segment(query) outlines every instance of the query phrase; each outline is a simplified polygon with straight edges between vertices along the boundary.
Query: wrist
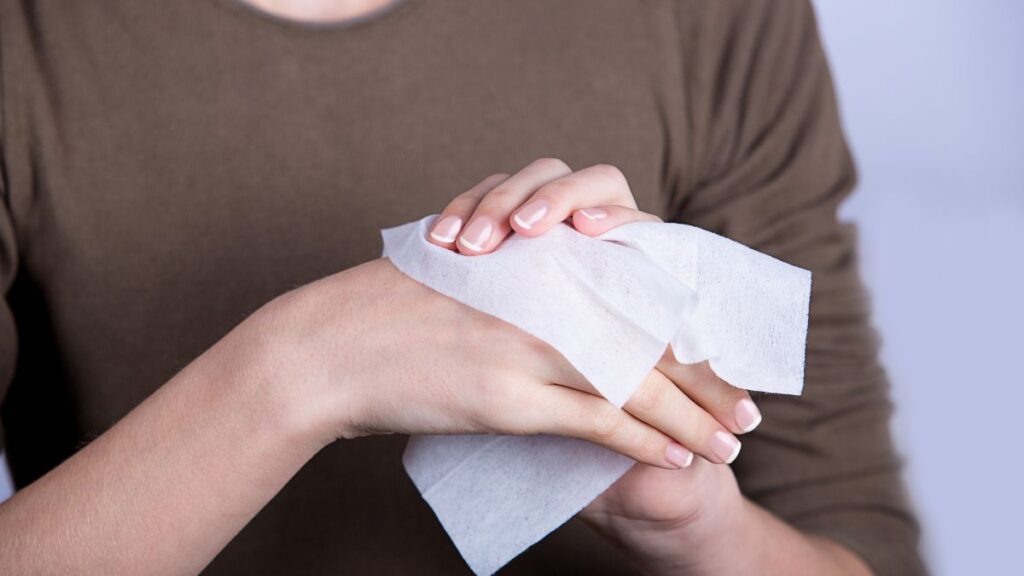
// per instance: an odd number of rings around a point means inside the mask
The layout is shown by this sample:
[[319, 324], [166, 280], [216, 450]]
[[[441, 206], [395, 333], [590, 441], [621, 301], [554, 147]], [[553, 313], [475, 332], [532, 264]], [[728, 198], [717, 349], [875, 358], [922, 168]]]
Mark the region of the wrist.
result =
[[[718, 574], [724, 569], [734, 569], [741, 573], [756, 573], [763, 567], [762, 540], [759, 532], [763, 526], [759, 521], [761, 510], [738, 492], [718, 513], [709, 514], [704, 521], [693, 526], [689, 536], [694, 546], [693, 565], [692, 574]], [[742, 547], [742, 552], [736, 549]]]
[[827, 539], [808, 535], [793, 528], [737, 492], [737, 496], [719, 504], [717, 509], [709, 509], [706, 515], [672, 529], [649, 534], [637, 560], [644, 572], [651, 575], [677, 575], [681, 574], [708, 575], [727, 573], [754, 574], [825, 573], [869, 576], [870, 571], [862, 561], [850, 551]]
[[627, 547], [645, 574], [653, 575], [706, 574], [719, 574], [724, 566], [733, 573], [756, 573], [757, 563], [745, 561], [757, 555], [756, 551], [748, 549], [741, 554], [736, 553], [738, 542], [747, 540], [745, 533], [751, 520], [750, 504], [741, 495], [713, 509], [709, 508], [701, 512], [698, 517], [671, 527], [654, 527], [638, 530], [634, 526], [629, 534]]
[[291, 426], [323, 446], [341, 438], [355, 438], [376, 430], [367, 416], [374, 413], [372, 406], [380, 387], [374, 385], [380, 378], [380, 355], [394, 348], [393, 335], [382, 323], [391, 313], [393, 295], [389, 290], [395, 283], [397, 271], [387, 259], [378, 259], [316, 281], [281, 295], [265, 305], [243, 323], [252, 352], [272, 383], [274, 393], [290, 415]]
[[248, 400], [261, 406], [258, 410], [270, 428], [293, 444], [318, 450], [340, 437], [346, 436], [347, 422], [340, 418], [339, 404], [345, 404], [338, 396], [337, 387], [331, 387], [322, 353], [318, 351], [316, 326], [307, 322], [319, 304], [312, 301], [316, 294], [304, 287], [279, 296], [259, 309], [241, 324], [223, 341], [225, 363], [233, 367], [238, 379], [243, 380]]
[[750, 521], [750, 503], [741, 494], [730, 470], [722, 465], [701, 462], [690, 473], [696, 475], [680, 497], [693, 503], [686, 514], [672, 519], [651, 520], [628, 514], [603, 514], [587, 522], [629, 554], [647, 575], [717, 573], [707, 568], [721, 565], [715, 560], [722, 556], [735, 555], [735, 542]]

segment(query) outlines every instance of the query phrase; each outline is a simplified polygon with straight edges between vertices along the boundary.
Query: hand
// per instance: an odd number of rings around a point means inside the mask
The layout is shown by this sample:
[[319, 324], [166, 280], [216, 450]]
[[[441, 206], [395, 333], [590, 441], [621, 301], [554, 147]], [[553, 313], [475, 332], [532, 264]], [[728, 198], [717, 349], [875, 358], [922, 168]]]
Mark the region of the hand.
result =
[[584, 234], [595, 236], [627, 222], [661, 222], [657, 216], [638, 211], [635, 201], [622, 172], [610, 165], [596, 165], [574, 172], [563, 162], [556, 159], [544, 158], [532, 162], [514, 175], [498, 174], [492, 175], [450, 202], [436, 221], [429, 235], [430, 242], [469, 255], [479, 255], [491, 252], [513, 231], [527, 237], [539, 236], [555, 225], [571, 218], [574, 227]]
[[[378, 260], [316, 282], [282, 296], [262, 308], [211, 350], [208, 360], [220, 368], [196, 369], [201, 381], [223, 383], [217, 376], [241, 371], [249, 381], [274, 386], [272, 406], [286, 406], [304, 422], [313, 422], [318, 443], [375, 433], [442, 433], [559, 434], [593, 441], [641, 462], [581, 514], [595, 528], [622, 546], [652, 572], [669, 574], [690, 562], [707, 568], [707, 573], [721, 573], [723, 567], [746, 566], [746, 573], [768, 564], [826, 566], [820, 573], [846, 573], [831, 569], [840, 563], [857, 564], [855, 557], [828, 541], [805, 537], [740, 497], [729, 467], [690, 457], [681, 441], [714, 462], [728, 460], [715, 451], [708, 435], [723, 430], [741, 431], [750, 414], [738, 408], [745, 394], [709, 377], [705, 366], [680, 366], [666, 356], [623, 411], [593, 395], [572, 388], [584, 386], [580, 377], [555, 350], [508, 324], [451, 300], [406, 277], [385, 260]], [[729, 543], [736, 534], [745, 552], [739, 565]], [[285, 466], [274, 482], [283, 482], [295, 468]], [[240, 414], [238, 400], [231, 401], [229, 415]], [[305, 433], [287, 444], [293, 447], [311, 436]], [[265, 457], [264, 441], [254, 453]]]
[[81, 573], [198, 573], [323, 445], [337, 438], [388, 432], [491, 432], [509, 434], [552, 433], [588, 439], [654, 466], [675, 467], [667, 456], [680, 448], [662, 431], [599, 398], [571, 387], [583, 385], [578, 374], [551, 348], [515, 328], [436, 293], [400, 273], [387, 260], [379, 260], [290, 291], [261, 308], [167, 382], [108, 431], [0, 506], [0, 573], [65, 573], [70, 565]]
[[695, 568], [710, 563], [706, 560], [710, 554], [720, 554], [725, 543], [735, 536], [736, 525], [745, 521], [747, 508], [730, 467], [698, 459], [686, 470], [664, 470], [638, 463], [608, 490], [577, 515], [604, 538], [624, 551], [648, 574], [700, 573]]
[[312, 432], [323, 444], [342, 437], [387, 433], [440, 433], [555, 434], [589, 440], [653, 466], [677, 468], [668, 456], [680, 448], [670, 436], [600, 398], [579, 390], [587, 384], [556, 350], [515, 327], [440, 294], [400, 273], [388, 260], [378, 260], [320, 280], [279, 297], [257, 312], [239, 331], [242, 349], [257, 349], [254, 356], [272, 358], [272, 380], [284, 383], [298, 399], [284, 403], [299, 407], [301, 421], [314, 422]]
[[[511, 232], [530, 237], [540, 236], [557, 224], [570, 219], [578, 232], [594, 237], [623, 224], [634, 222], [661, 222], [657, 216], [638, 211], [624, 174], [612, 165], [596, 165], [574, 172], [561, 160], [545, 158], [534, 161], [512, 176], [500, 174], [490, 176], [449, 203], [428, 234], [432, 243], [469, 255], [481, 255], [495, 250]], [[730, 463], [736, 458], [741, 446], [734, 434], [749, 431], [759, 424], [760, 414], [746, 392], [730, 386], [716, 376], [707, 368], [680, 366], [668, 353], [624, 407], [628, 413], [673, 437], [679, 445], [670, 447], [668, 457], [678, 468], [689, 465], [695, 452], [713, 462]]]
[[[581, 517], [600, 532], [639, 556], [652, 560], [658, 556], [658, 544], [711, 528], [702, 518], [712, 518], [743, 501], [730, 468], [710, 463], [731, 463], [737, 456], [741, 445], [734, 435], [751, 431], [760, 423], [761, 415], [747, 393], [731, 386], [716, 376], [707, 364], [682, 366], [668, 353], [624, 407], [627, 412], [672, 436], [680, 445], [671, 447], [667, 458], [681, 468], [691, 467], [695, 451], [707, 459], [687, 470], [669, 470], [639, 464], [581, 513]], [[579, 232], [595, 237], [624, 223], [661, 220], [639, 211], [623, 174], [612, 166], [600, 165], [573, 172], [563, 161], [541, 158], [513, 175], [492, 175], [452, 201], [440, 215], [430, 233], [431, 242], [472, 256], [492, 252], [512, 231], [524, 236], [538, 236], [568, 218]]]
[[[717, 565], [723, 553], [722, 542], [727, 542], [747, 515], [750, 505], [743, 497], [730, 467], [703, 459], [696, 459], [684, 470], [665, 470], [638, 463], [604, 493], [579, 513], [580, 518], [604, 537], [624, 550], [650, 574], [671, 574], [704, 565]], [[728, 397], [727, 385], [716, 376], [705, 363], [692, 366], [673, 365], [666, 357], [659, 369], [669, 373], [685, 389], [718, 390], [718, 394], [707, 394], [705, 402]], [[721, 409], [709, 406], [708, 411], [721, 414]], [[688, 388], [686, 382], [705, 382]], [[735, 422], [744, 417], [738, 414], [732, 429], [739, 427]], [[747, 428], [753, 428], [757, 422], [753, 421]]]

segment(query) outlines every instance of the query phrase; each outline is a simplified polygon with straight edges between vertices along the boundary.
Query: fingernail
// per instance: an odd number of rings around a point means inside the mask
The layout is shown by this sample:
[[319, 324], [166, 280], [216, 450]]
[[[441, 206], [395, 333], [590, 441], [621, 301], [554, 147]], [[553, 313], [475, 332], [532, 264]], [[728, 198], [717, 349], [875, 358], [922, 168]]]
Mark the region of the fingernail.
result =
[[741, 447], [741, 443], [732, 435], [726, 432], [719, 430], [713, 436], [711, 443], [712, 451], [721, 459], [723, 463], [729, 464], [733, 462], [739, 454]]
[[671, 464], [679, 468], [686, 468], [692, 464], [694, 457], [693, 452], [676, 443], [670, 443], [666, 450], [666, 460]]
[[442, 243], [450, 243], [454, 242], [462, 226], [462, 219], [454, 215], [450, 215], [438, 221], [434, 227], [430, 234], [431, 238]]
[[489, 218], [484, 217], [480, 217], [473, 220], [466, 228], [458, 239], [460, 244], [474, 251], [480, 252], [485, 248], [493, 232], [493, 226]]
[[580, 209], [579, 211], [582, 215], [587, 218], [594, 221], [601, 220], [608, 216], [608, 212], [602, 209], [598, 208]]
[[513, 219], [521, 228], [530, 229], [539, 222], [548, 213], [549, 207], [547, 202], [541, 198], [528, 203], [513, 215]]
[[737, 424], [743, 433], [749, 432], [755, 429], [762, 421], [762, 415], [752, 400], [748, 398], [744, 398], [738, 402], [735, 408], [735, 416]]

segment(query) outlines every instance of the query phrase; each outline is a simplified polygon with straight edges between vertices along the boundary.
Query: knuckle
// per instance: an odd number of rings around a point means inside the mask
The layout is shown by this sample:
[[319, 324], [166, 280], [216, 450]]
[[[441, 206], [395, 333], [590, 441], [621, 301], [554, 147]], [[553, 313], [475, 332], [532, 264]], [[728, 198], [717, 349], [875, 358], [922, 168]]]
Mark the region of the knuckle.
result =
[[524, 334], [522, 341], [531, 357], [548, 358], [557, 358], [560, 353], [552, 346], [546, 342], [529, 334]]
[[481, 182], [481, 186], [485, 188], [492, 188], [498, 185], [509, 178], [511, 174], [505, 173], [495, 173], [489, 175]]
[[538, 189], [537, 196], [542, 197], [550, 201], [558, 201], [558, 199], [569, 196], [577, 189], [575, 184], [569, 179], [559, 179], [545, 184]]
[[612, 183], [619, 184], [626, 184], [626, 179], [624, 173], [617, 167], [613, 165], [604, 163], [592, 166], [591, 169], [598, 177], [605, 179]]
[[519, 194], [515, 189], [508, 186], [498, 185], [485, 195], [480, 204], [481, 208], [487, 208], [496, 206], [513, 204], [517, 203]]
[[678, 441], [685, 446], [697, 449], [707, 445], [713, 432], [720, 428], [717, 420], [698, 405], [689, 402], [684, 409], [678, 411], [673, 414], [673, 429]]
[[530, 164], [531, 167], [547, 171], [556, 172], [570, 172], [571, 170], [567, 163], [566, 163], [560, 159], [549, 157], [543, 157], [535, 160]]
[[523, 401], [524, 393], [523, 389], [513, 378], [492, 374], [480, 377], [475, 397], [470, 409], [472, 419], [480, 424], [480, 428], [510, 435], [518, 435], [536, 433], [529, 417], [531, 411], [523, 409], [525, 402]]
[[657, 385], [652, 380], [648, 380], [635, 391], [629, 401], [631, 408], [642, 414], [649, 414], [655, 411], [665, 401], [665, 387]]
[[609, 404], [607, 408], [599, 410], [591, 416], [590, 425], [590, 432], [593, 439], [600, 443], [610, 443], [621, 435], [625, 424], [625, 420], [621, 411], [613, 407]]
[[[523, 402], [508, 406], [502, 410], [498, 417], [503, 424], [502, 433], [510, 435], [532, 435], [550, 432], [550, 425], [547, 420], [547, 413], [533, 411], [531, 404], [524, 400]], [[516, 394], [512, 397], [519, 400], [521, 395]]]
[[521, 415], [517, 417], [514, 411], [506, 409], [495, 409], [493, 406], [490, 410], [488, 417], [491, 421], [488, 430], [504, 435], [518, 436], [535, 434], [544, 432], [529, 419], [525, 418]]
[[498, 412], [504, 412], [506, 407], [513, 398], [512, 388], [504, 378], [492, 374], [490, 377], [483, 377], [478, 379], [478, 384], [477, 395], [479, 402], [479, 406], [488, 408], [501, 407]]

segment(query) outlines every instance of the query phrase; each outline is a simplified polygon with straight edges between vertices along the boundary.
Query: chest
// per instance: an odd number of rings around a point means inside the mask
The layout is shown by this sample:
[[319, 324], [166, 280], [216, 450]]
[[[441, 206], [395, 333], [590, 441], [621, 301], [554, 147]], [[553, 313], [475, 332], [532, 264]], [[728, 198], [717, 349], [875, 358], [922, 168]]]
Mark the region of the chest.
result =
[[[364, 31], [339, 41], [319, 41], [237, 27], [205, 28], [202, 21], [188, 27], [143, 29], [121, 37], [79, 37], [80, 46], [60, 46], [47, 81], [27, 86], [24, 112], [31, 118], [31, 176], [11, 191], [19, 200], [24, 271], [43, 292], [60, 350], [76, 380], [119, 389], [140, 380], [153, 388], [258, 307], [283, 291], [379, 256], [379, 230], [443, 209], [446, 202], [490, 173], [515, 171], [538, 156], [560, 157], [575, 168], [606, 161], [623, 169], [642, 210], [662, 210], [665, 131], [647, 69], [632, 50], [588, 36], [565, 36], [569, 27], [483, 14], [475, 25], [450, 29], [444, 15], [425, 12], [416, 26]], [[102, 405], [114, 415], [125, 407]]]

